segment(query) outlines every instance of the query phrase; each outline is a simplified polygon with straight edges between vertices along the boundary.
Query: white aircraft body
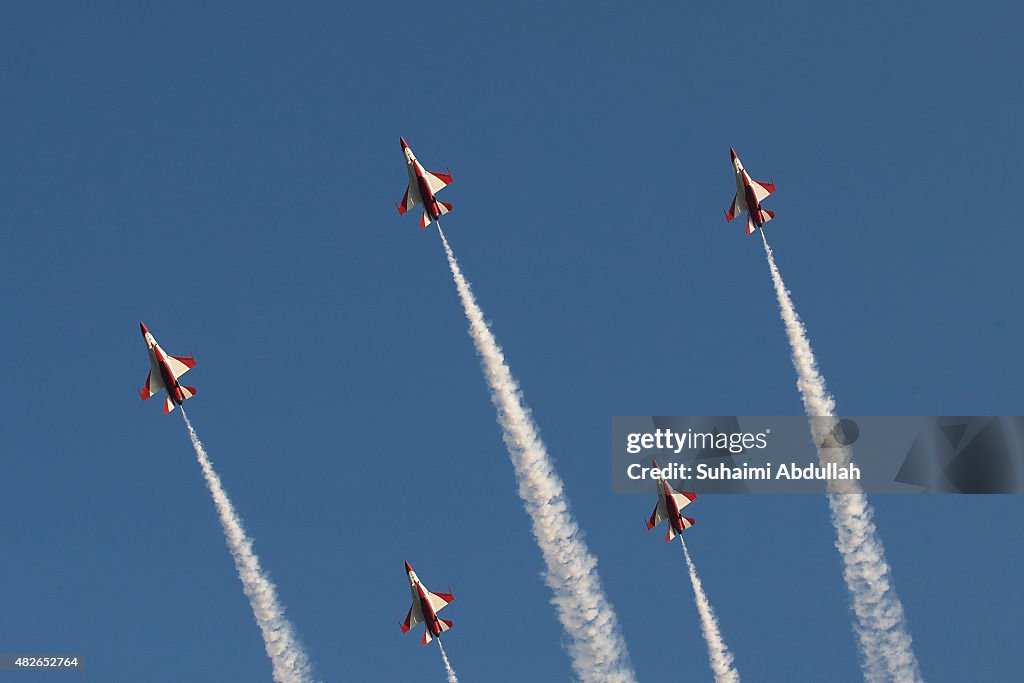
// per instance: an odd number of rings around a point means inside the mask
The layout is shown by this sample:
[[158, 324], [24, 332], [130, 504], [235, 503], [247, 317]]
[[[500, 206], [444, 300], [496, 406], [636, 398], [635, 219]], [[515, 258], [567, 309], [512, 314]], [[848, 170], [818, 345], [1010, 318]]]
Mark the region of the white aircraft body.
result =
[[405, 561], [405, 566], [409, 581], [412, 595], [412, 605], [405, 619], [401, 624], [402, 633], [405, 633], [422, 621], [426, 626], [422, 640], [423, 645], [428, 644], [433, 638], [450, 629], [453, 625], [452, 621], [439, 619], [437, 613], [455, 599], [451, 593], [432, 593], [420, 581], [409, 563]]
[[734, 218], [744, 212], [748, 213], [746, 233], [751, 234], [775, 216], [774, 212], [761, 208], [760, 202], [776, 191], [773, 181], [766, 183], [754, 180], [747, 173], [734, 149], [730, 148], [731, 156], [734, 168], [737, 190], [730, 208], [725, 210], [727, 222], [731, 222]]

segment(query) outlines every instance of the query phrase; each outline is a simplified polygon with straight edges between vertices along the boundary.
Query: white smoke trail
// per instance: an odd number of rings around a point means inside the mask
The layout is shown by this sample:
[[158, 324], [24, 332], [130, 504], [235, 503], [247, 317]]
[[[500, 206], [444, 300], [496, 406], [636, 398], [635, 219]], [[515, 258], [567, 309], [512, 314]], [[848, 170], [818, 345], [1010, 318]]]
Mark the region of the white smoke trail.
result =
[[684, 540], [680, 534], [680, 539], [688, 569], [695, 596], [695, 601], [701, 622], [702, 632], [707, 646], [711, 667], [715, 677], [716, 683], [739, 683], [740, 679], [739, 674], [733, 665], [733, 656], [724, 641], [715, 615], [702, 586]]
[[217, 510], [228, 546], [234, 560], [238, 574], [264, 640], [266, 650], [272, 662], [273, 678], [277, 683], [306, 683], [313, 680], [311, 666], [306, 654], [294, 635], [292, 626], [286, 618], [277, 598], [275, 586], [264, 574], [257, 557], [252, 550], [252, 541], [247, 536], [242, 523], [223, 487], [191, 423], [182, 407], [182, 415], [187, 426], [192, 444]]
[[438, 637], [437, 642], [446, 671], [448, 683], [459, 683], [455, 672], [451, 665], [441, 642], [440, 637]]
[[[862, 668], [866, 681], [918, 682], [922, 679], [902, 605], [895, 590], [883, 545], [873, 522], [873, 510], [858, 483], [848, 481], [841, 490], [830, 483], [828, 498], [833, 522], [837, 535], [836, 546], [842, 558], [845, 579], [856, 619], [855, 629], [863, 659]], [[774, 259], [772, 251], [762, 230], [761, 235], [798, 377], [797, 383], [808, 417], [835, 418], [835, 404], [820, 373], [803, 324], [798, 315]], [[819, 444], [830, 430], [829, 421], [811, 419], [814, 442]], [[849, 459], [847, 449], [820, 449], [820, 459]]]
[[569, 650], [575, 672], [583, 682], [623, 683], [636, 680], [613, 608], [606, 597], [596, 566], [597, 560], [590, 552], [570, 511], [563, 483], [557, 473], [522, 398], [521, 392], [483, 315], [444, 235], [438, 226], [449, 264], [470, 328], [470, 333], [481, 362], [518, 483], [518, 492], [531, 519], [533, 533], [546, 564], [545, 581], [554, 594], [552, 601], [564, 630], [570, 637]]

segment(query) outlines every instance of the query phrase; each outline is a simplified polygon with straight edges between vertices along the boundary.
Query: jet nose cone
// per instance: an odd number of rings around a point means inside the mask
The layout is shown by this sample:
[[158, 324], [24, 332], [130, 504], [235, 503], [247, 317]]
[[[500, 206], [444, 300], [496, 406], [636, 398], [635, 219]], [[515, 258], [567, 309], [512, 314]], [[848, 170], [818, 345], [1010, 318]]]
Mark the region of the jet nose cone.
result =
[[142, 334], [144, 335], [149, 333], [148, 329], [144, 323], [140, 321], [140, 326]]
[[403, 150], [408, 148], [408, 145], [404, 138], [405, 137], [400, 136], [400, 140], [401, 144]]
[[413, 570], [409, 562], [405, 560], [405, 569], [407, 573], [412, 572]]
[[737, 155], [735, 151], [732, 147], [730, 147], [730, 151], [731, 159], [733, 160], [737, 159]]

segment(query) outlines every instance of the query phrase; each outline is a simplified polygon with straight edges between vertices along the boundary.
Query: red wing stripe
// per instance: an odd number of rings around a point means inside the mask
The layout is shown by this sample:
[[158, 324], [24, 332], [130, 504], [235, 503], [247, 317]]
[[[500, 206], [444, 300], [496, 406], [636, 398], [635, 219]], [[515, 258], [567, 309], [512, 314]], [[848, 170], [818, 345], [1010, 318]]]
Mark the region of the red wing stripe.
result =
[[171, 356], [189, 368], [193, 368], [196, 364], [195, 358], [191, 357], [187, 357]]
[[410, 628], [410, 622], [412, 614], [412, 608], [411, 606], [404, 621], [400, 625], [403, 633], [409, 632]]
[[730, 222], [740, 213], [738, 204], [740, 196], [738, 191], [734, 198], [729, 207], [725, 212], [727, 222]]

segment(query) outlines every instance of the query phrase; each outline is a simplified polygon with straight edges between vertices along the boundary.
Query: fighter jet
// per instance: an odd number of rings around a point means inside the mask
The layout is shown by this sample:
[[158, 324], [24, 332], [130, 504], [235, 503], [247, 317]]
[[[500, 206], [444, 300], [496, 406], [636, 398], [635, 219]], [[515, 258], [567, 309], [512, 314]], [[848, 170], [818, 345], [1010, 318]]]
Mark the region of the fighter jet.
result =
[[143, 402], [162, 389], [166, 389], [167, 395], [164, 406], [164, 412], [169, 413], [174, 410], [175, 406], [192, 397], [197, 393], [196, 388], [182, 385], [177, 380], [197, 363], [193, 356], [185, 357], [172, 356], [165, 353], [159, 345], [144, 323], [140, 322], [141, 331], [147, 346], [151, 367], [144, 386], [139, 392]]
[[[697, 496], [696, 492], [677, 492], [664, 478], [657, 480], [659, 499], [654, 511], [646, 523], [649, 531], [663, 521], [668, 520], [669, 524], [665, 540], [670, 541], [678, 534], [689, 528], [696, 523], [694, 519], [682, 516], [680, 510], [696, 500]], [[658, 469], [659, 467], [656, 461], [652, 460], [653, 469]]]
[[409, 183], [400, 204], [395, 204], [400, 215], [419, 204], [423, 204], [423, 212], [420, 224], [421, 228], [425, 228], [433, 221], [452, 210], [452, 204], [438, 201], [434, 195], [453, 181], [450, 173], [441, 173], [426, 171], [418, 161], [403, 137], [399, 138], [406, 158]]
[[421, 583], [410, 564], [405, 561], [405, 567], [410, 584], [413, 603], [404, 621], [400, 623], [403, 634], [419, 623], [424, 621], [425, 629], [421, 644], [427, 645], [433, 638], [450, 629], [453, 625], [452, 621], [438, 619], [437, 613], [455, 599], [451, 593], [432, 593]]
[[731, 222], [735, 217], [744, 212], [748, 212], [748, 217], [746, 233], [751, 234], [775, 216], [774, 212], [760, 208], [760, 202], [774, 192], [776, 188], [773, 182], [765, 183], [753, 180], [744, 168], [734, 149], [730, 148], [731, 156], [735, 172], [737, 191], [730, 207], [725, 212], [727, 222]]

